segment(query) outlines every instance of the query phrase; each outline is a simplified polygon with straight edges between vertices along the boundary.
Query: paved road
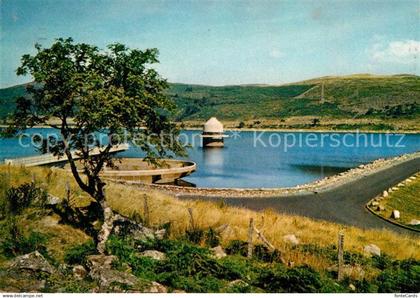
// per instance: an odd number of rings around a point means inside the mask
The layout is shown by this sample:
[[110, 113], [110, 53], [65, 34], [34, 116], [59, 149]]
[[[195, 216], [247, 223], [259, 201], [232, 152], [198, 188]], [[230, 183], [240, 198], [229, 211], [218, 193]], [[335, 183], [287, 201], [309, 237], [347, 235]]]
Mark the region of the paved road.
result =
[[[317, 193], [313, 193], [276, 197], [255, 198], [249, 197], [227, 198], [223, 198], [226, 203], [230, 205], [243, 207], [255, 210], [262, 210], [268, 208], [281, 212], [306, 216], [311, 218], [325, 220], [337, 223], [365, 228], [388, 229], [401, 233], [407, 233], [413, 235], [419, 235], [419, 233], [402, 228], [385, 221], [371, 214], [365, 207], [366, 203], [372, 198], [381, 193], [385, 190], [397, 184], [420, 170], [420, 157], [413, 160], [406, 161], [395, 166], [366, 176], [362, 176], [356, 180]], [[182, 195], [181, 199], [220, 200], [221, 198], [215, 198], [193, 195]]]

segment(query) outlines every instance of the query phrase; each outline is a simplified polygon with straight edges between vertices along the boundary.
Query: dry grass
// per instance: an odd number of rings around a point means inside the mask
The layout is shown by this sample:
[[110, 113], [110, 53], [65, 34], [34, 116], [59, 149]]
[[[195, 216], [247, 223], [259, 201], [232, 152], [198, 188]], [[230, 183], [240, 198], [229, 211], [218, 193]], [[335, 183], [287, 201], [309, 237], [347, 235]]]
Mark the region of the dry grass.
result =
[[[386, 230], [364, 230], [323, 221], [317, 221], [303, 217], [280, 214], [270, 210], [256, 212], [245, 209], [226, 206], [222, 204], [200, 201], [182, 201], [163, 193], [157, 192], [148, 192], [148, 198], [151, 224], [156, 225], [171, 222], [171, 228], [172, 238], [183, 234], [189, 227], [189, 221], [188, 208], [192, 208], [196, 225], [201, 228], [216, 227], [226, 224], [230, 226], [222, 233], [222, 241], [226, 243], [234, 239], [246, 240], [249, 218], [253, 217], [257, 226], [274, 246], [284, 252], [286, 259], [294, 261], [298, 264], [305, 263], [320, 269], [325, 269], [331, 265], [324, 259], [314, 255], [298, 253], [290, 248], [282, 239], [285, 234], [295, 234], [303, 244], [315, 244], [319, 246], [325, 246], [336, 244], [338, 231], [345, 230], [345, 250], [362, 253], [364, 245], [372, 243], [378, 245], [384, 253], [398, 259], [413, 258], [420, 259], [420, 239], [396, 234]], [[58, 169], [36, 168], [26, 169], [18, 167], [10, 167], [10, 185], [16, 185], [30, 181], [33, 173], [35, 173], [36, 181], [54, 195], [64, 197], [66, 180], [70, 183], [72, 191], [72, 198], [75, 203], [85, 202], [89, 200], [88, 196], [79, 189], [69, 173]], [[144, 200], [145, 192], [135, 186], [112, 183], [108, 183], [106, 190], [108, 201], [112, 208], [123, 215], [131, 216], [135, 213], [144, 216]], [[57, 231], [53, 231], [54, 235], [61, 235], [55, 248], [59, 257], [58, 250], [62, 249], [70, 243], [84, 241], [84, 235], [79, 235], [69, 227], [59, 226]], [[49, 220], [37, 223], [37, 227], [41, 232], [49, 230], [48, 224]], [[7, 166], [0, 166], [0, 176], [4, 182], [8, 170]]]
[[[339, 230], [345, 230], [345, 250], [362, 253], [364, 245], [373, 243], [379, 246], [383, 252], [398, 259], [411, 258], [420, 259], [420, 240], [397, 234], [384, 230], [362, 230], [358, 228], [339, 225], [323, 221], [317, 221], [307, 218], [282, 214], [269, 210], [261, 212], [256, 212], [245, 209], [225, 206], [215, 203], [199, 201], [181, 201], [163, 193], [153, 192], [148, 194], [151, 223], [157, 225], [170, 221], [172, 225], [172, 232], [174, 237], [183, 234], [185, 230], [189, 228], [189, 221], [188, 208], [192, 208], [196, 225], [201, 228], [216, 227], [227, 224], [231, 227], [222, 234], [224, 242], [235, 239], [246, 240], [249, 218], [253, 217], [258, 227], [275, 247], [285, 252], [285, 257], [298, 263], [306, 263], [318, 268], [325, 268], [330, 265], [323, 260], [311, 255], [296, 254], [282, 239], [285, 234], [294, 234], [300, 239], [301, 243], [312, 243], [321, 246], [336, 244]], [[114, 184], [109, 184], [107, 191], [109, 203], [114, 209], [123, 214], [129, 216], [136, 212], [140, 215], [144, 215], [144, 192], [134, 186]]]

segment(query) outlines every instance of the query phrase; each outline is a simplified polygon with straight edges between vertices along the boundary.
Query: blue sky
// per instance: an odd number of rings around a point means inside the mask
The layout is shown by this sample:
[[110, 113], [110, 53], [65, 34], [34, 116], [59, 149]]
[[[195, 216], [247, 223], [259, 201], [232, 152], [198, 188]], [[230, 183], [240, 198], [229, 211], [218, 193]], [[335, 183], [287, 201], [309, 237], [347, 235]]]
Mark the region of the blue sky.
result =
[[420, 63], [418, 57], [420, 53], [420, 0], [376, 1], [266, 1], [262, 0], [242, 1], [191, 1], [127, 0], [123, 1], [73, 0], [0, 0], [1, 9], [0, 24], [0, 86], [4, 87], [30, 81], [31, 77], [16, 77], [15, 71], [23, 54], [34, 53], [33, 44], [37, 42], [48, 47], [56, 37], [72, 37], [78, 42], [87, 42], [103, 48], [109, 43], [120, 42], [135, 48], [156, 47], [160, 52], [160, 65], [156, 66], [160, 73], [171, 82], [179, 82], [218, 85], [258, 83], [278, 84], [327, 75], [339, 75], [357, 73], [369, 73], [384, 74], [407, 73], [420, 74]]

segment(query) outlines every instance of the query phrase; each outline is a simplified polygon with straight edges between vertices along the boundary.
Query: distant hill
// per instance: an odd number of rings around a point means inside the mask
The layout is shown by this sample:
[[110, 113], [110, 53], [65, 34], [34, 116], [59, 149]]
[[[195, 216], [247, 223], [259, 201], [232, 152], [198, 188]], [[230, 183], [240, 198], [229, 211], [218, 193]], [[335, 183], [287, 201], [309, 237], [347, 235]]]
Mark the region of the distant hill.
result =
[[[280, 86], [262, 85], [245, 85], [216, 87], [212, 86], [171, 83], [167, 92], [176, 102], [179, 109], [176, 115], [176, 120], [203, 120], [215, 115], [220, 119], [229, 120], [269, 119], [286, 118], [292, 116], [328, 116], [340, 118], [362, 117], [414, 118], [420, 116], [420, 77], [413, 75], [378, 76], [366, 74], [335, 77], [323, 77]], [[3, 117], [14, 108], [14, 98], [25, 94], [25, 85], [20, 85], [0, 90], [0, 117]], [[321, 85], [324, 85], [324, 102], [321, 101]]]
[[[205, 119], [212, 115], [228, 120], [237, 120], [281, 118], [293, 116], [305, 116], [309, 115], [318, 116], [349, 117], [368, 117], [372, 116], [383, 117], [415, 117], [420, 115], [419, 105], [420, 101], [420, 77], [411, 75], [377, 76], [367, 74], [338, 77], [325, 77], [279, 86], [236, 86], [214, 87], [196, 85], [172, 84], [168, 93], [175, 99], [181, 109], [178, 115], [178, 120], [188, 120]], [[321, 87], [324, 83], [324, 102], [321, 102]]]
[[15, 106], [15, 99], [18, 97], [25, 95], [26, 91], [26, 84], [22, 84], [24, 85], [17, 85], [12, 87], [0, 89], [0, 119], [2, 119], [6, 117], [8, 113], [12, 112]]

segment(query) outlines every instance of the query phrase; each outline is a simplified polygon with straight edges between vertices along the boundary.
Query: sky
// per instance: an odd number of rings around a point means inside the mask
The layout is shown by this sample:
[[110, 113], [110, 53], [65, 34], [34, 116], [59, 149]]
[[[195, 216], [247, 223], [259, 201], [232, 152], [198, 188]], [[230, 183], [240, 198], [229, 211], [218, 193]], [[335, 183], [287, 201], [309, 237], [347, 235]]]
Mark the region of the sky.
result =
[[216, 1], [198, 0], [185, 1], [135, 0], [0, 0], [0, 88], [31, 81], [31, 77], [18, 77], [15, 73], [23, 54], [35, 54], [34, 43], [40, 43], [45, 47], [50, 46], [56, 37], [72, 37], [75, 41], [93, 44], [105, 50], [107, 45], [116, 42], [123, 43], [132, 48], [158, 48], [160, 64], [155, 66], [162, 76], [172, 82], [214, 85], [250, 84], [279, 84], [328, 75], [342, 75], [358, 73], [391, 74], [408, 73], [420, 75], [420, 0], [364, 0], [306, 1], [300, 0], [282, 1], [268, 0], [220, 0]]

